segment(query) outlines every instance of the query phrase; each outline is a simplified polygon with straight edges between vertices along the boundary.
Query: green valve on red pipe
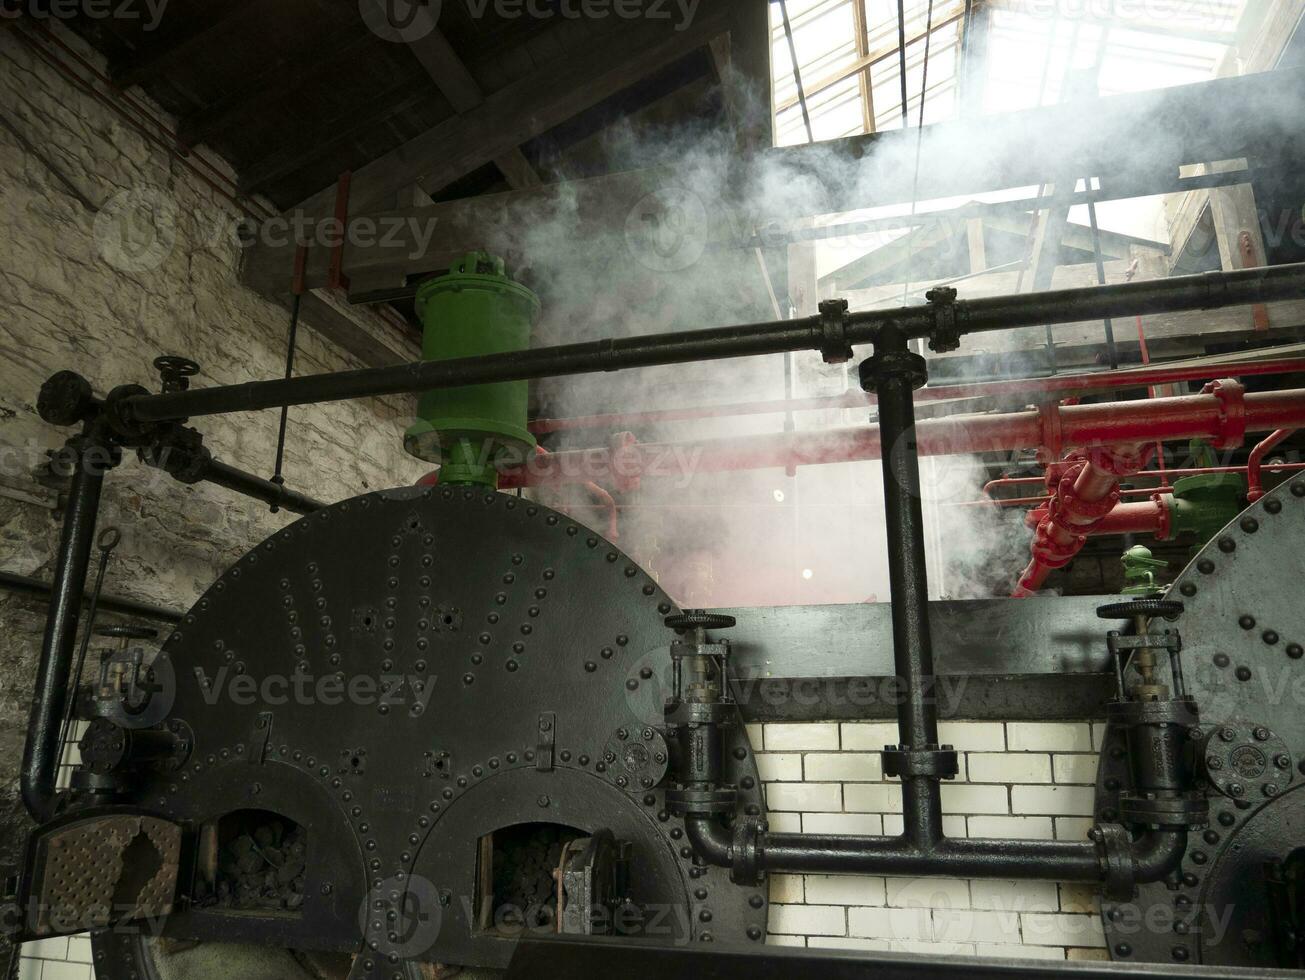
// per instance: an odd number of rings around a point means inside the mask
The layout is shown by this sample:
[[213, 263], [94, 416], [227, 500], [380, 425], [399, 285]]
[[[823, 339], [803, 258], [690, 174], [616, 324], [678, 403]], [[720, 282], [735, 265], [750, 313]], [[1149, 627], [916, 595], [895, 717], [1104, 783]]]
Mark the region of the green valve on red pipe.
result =
[[[499, 466], [524, 463], [537, 442], [527, 429], [528, 381], [513, 381], [436, 390], [424, 393], [419, 400], [418, 420], [405, 434], [405, 450], [420, 459], [441, 464], [440, 484], [471, 484], [497, 488]], [[521, 351], [529, 348], [531, 330], [541, 306], [536, 294], [507, 275], [504, 259], [482, 252], [472, 252], [463, 257], [449, 273], [422, 284], [416, 294], [416, 311], [423, 325], [423, 359], [442, 360]]]

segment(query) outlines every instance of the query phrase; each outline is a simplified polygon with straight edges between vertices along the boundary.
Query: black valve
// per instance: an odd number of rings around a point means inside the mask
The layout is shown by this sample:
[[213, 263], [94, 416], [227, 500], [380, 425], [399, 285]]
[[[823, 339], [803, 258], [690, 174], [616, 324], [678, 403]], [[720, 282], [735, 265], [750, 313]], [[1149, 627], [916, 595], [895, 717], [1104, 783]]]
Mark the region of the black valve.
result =
[[1169, 620], [1173, 620], [1183, 613], [1185, 607], [1182, 601], [1154, 598], [1144, 598], [1107, 604], [1097, 607], [1096, 612], [1098, 618], [1114, 620], [1130, 620], [1138, 616], [1153, 617], [1162, 617]]
[[160, 373], [163, 394], [185, 391], [189, 389], [189, 378], [199, 374], [201, 369], [198, 363], [190, 359], [173, 355], [165, 355], [156, 358], [153, 363], [154, 368]]
[[695, 629], [715, 630], [729, 628], [736, 625], [735, 617], [722, 614], [711, 613], [700, 609], [690, 609], [676, 615], [667, 616], [664, 621], [666, 626], [677, 631]]

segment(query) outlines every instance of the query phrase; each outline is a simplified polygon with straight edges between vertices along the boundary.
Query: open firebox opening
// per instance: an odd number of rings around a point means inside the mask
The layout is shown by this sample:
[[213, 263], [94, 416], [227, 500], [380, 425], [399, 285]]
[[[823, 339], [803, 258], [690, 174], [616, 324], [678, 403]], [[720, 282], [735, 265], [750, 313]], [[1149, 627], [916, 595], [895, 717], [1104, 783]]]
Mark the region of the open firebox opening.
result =
[[558, 884], [556, 875], [566, 846], [572, 841], [588, 836], [585, 832], [565, 825], [546, 823], [530, 823], [506, 827], [480, 838], [478, 850], [476, 916], [477, 929], [490, 934], [515, 938], [526, 932], [558, 932]]
[[296, 914], [302, 909], [307, 852], [307, 831], [293, 820], [276, 813], [260, 810], [238, 810], [205, 825], [200, 830], [200, 855], [195, 887], [195, 905], [202, 908], [270, 914]]

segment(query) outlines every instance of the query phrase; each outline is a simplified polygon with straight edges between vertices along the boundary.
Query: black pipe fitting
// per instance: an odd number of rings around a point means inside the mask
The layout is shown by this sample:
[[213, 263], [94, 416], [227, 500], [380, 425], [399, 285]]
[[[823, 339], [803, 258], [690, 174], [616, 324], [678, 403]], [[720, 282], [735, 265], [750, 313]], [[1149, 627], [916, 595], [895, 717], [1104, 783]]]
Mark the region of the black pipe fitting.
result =
[[91, 385], [84, 377], [72, 371], [59, 371], [43, 383], [38, 396], [37, 409], [39, 416], [48, 423], [60, 426], [71, 426], [87, 421], [95, 412], [99, 405], [93, 394]]

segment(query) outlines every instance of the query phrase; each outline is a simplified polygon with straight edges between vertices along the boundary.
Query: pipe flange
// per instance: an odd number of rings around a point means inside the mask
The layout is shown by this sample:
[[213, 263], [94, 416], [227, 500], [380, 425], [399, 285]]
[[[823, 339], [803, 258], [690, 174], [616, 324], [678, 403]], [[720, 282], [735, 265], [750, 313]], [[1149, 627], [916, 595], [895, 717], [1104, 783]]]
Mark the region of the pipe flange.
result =
[[714, 701], [673, 701], [667, 705], [664, 716], [667, 725], [673, 729], [683, 726], [713, 725], [723, 727], [731, 727], [736, 721], [736, 705], [732, 700], [722, 699]]
[[1243, 445], [1246, 431], [1246, 419], [1244, 395], [1244, 385], [1232, 379], [1223, 379], [1210, 382], [1203, 387], [1202, 394], [1212, 394], [1218, 399], [1220, 407], [1220, 438], [1212, 444], [1219, 449], [1237, 449]]
[[179, 482], [188, 485], [197, 484], [204, 479], [212, 461], [212, 453], [203, 443], [203, 436], [197, 430], [173, 424], [169, 431], [137, 451], [138, 458], [146, 465], [163, 470]]
[[926, 292], [925, 297], [934, 313], [935, 319], [934, 327], [930, 335], [928, 348], [935, 353], [945, 353], [958, 349], [960, 345], [956, 300], [958, 294], [956, 289], [951, 287], [937, 287]]
[[897, 377], [907, 380], [913, 390], [923, 387], [928, 379], [927, 363], [923, 357], [911, 351], [903, 349], [879, 350], [859, 365], [858, 372], [862, 390], [869, 392], [877, 392], [881, 379]]
[[1214, 727], [1197, 745], [1198, 768], [1202, 776], [1217, 792], [1234, 801], [1251, 803], [1275, 798], [1288, 788], [1293, 778], [1293, 760], [1285, 740], [1266, 726], [1230, 722]]
[[736, 822], [733, 838], [730, 875], [732, 883], [742, 886], [754, 886], [760, 883], [764, 835], [768, 829], [767, 823], [759, 816], [746, 816]]
[[1103, 874], [1102, 888], [1104, 897], [1111, 901], [1127, 901], [1133, 898], [1136, 888], [1136, 868], [1133, 852], [1133, 841], [1130, 831], [1121, 824], [1106, 823], [1094, 825], [1088, 836], [1095, 842]]
[[1192, 697], [1151, 701], [1129, 700], [1113, 700], [1106, 703], [1108, 723], [1125, 729], [1143, 725], [1174, 725], [1190, 728], [1199, 724], [1199, 707]]
[[1119, 811], [1124, 823], [1131, 825], [1139, 825], [1159, 829], [1179, 829], [1202, 828], [1208, 824], [1209, 804], [1204, 795], [1188, 794], [1179, 796], [1150, 798], [1129, 794], [1121, 794], [1119, 801]]
[[148, 444], [153, 436], [155, 429], [152, 425], [139, 423], [130, 418], [124, 410], [126, 401], [134, 397], [151, 395], [150, 391], [142, 386], [134, 384], [117, 386], [109, 392], [104, 405], [103, 416], [111, 431], [125, 444], [131, 446], [140, 446]]
[[820, 317], [821, 339], [820, 351], [824, 362], [831, 364], [842, 364], [851, 359], [853, 352], [846, 334], [848, 322], [849, 302], [845, 299], [832, 299], [822, 301], [817, 305]]
[[734, 812], [737, 794], [734, 788], [729, 786], [705, 789], [690, 787], [667, 789], [665, 797], [667, 810], [675, 815], [684, 816], [709, 816], [729, 814]]
[[94, 409], [95, 401], [91, 385], [85, 378], [73, 371], [60, 371], [50, 377], [41, 387], [37, 403], [38, 413], [43, 420], [53, 425], [68, 426], [76, 424], [90, 417]]
[[921, 749], [912, 749], [906, 746], [890, 745], [884, 748], [882, 755], [885, 776], [902, 778], [927, 777], [946, 779], [954, 778], [959, 772], [958, 754], [951, 745], [931, 745]]

